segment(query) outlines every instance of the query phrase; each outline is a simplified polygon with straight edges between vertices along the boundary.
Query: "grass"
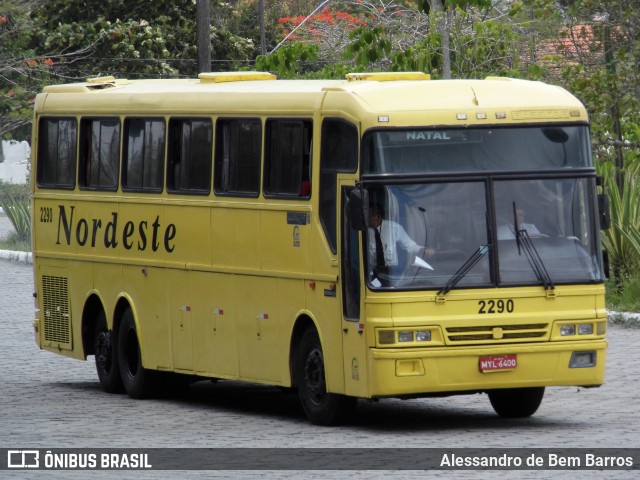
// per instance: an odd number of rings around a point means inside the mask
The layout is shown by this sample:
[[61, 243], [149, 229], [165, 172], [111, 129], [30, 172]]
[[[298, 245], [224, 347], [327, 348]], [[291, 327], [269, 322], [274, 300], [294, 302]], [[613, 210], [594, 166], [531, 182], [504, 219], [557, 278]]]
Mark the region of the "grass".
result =
[[622, 280], [621, 282], [615, 282], [614, 279], [609, 279], [606, 286], [606, 304], [608, 309], [623, 312], [640, 312], [640, 274], [636, 274]]
[[23, 251], [27, 252], [31, 251], [31, 245], [29, 241], [25, 241], [20, 239], [17, 233], [12, 233], [6, 238], [0, 241], [0, 250]]

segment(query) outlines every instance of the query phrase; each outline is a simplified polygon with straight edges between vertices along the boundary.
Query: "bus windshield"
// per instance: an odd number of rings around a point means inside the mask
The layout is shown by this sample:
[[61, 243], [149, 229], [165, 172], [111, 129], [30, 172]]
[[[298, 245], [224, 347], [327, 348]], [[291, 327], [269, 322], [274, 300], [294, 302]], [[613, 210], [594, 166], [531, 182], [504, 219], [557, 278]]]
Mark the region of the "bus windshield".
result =
[[418, 129], [373, 131], [366, 136], [364, 144], [364, 174], [413, 174], [442, 172], [513, 171], [583, 168], [593, 166], [589, 145], [588, 126], [564, 126], [468, 129]]
[[601, 263], [591, 197], [595, 189], [594, 178], [507, 179], [486, 177], [475, 180], [445, 181], [393, 184], [375, 184], [368, 187], [370, 203], [366, 240], [368, 281], [370, 288], [435, 289], [446, 292], [452, 288], [533, 285], [553, 285], [575, 283], [593, 283], [602, 281]]

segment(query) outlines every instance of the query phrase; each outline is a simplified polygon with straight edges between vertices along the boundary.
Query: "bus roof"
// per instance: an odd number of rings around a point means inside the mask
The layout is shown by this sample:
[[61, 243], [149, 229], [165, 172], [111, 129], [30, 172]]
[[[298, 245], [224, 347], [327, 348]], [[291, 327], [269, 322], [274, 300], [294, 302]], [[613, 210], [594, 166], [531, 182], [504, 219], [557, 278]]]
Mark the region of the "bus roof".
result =
[[319, 110], [328, 114], [341, 112], [358, 119], [371, 126], [382, 123], [389, 126], [442, 124], [461, 125], [482, 123], [558, 121], [587, 122], [587, 114], [582, 104], [564, 89], [540, 82], [493, 77], [482, 80], [429, 80], [427, 75], [385, 73], [365, 75], [353, 74], [344, 80], [275, 80], [275, 76], [264, 72], [228, 72], [219, 74], [201, 74], [199, 79], [120, 80], [110, 77], [92, 79], [86, 82], [45, 87], [36, 104], [36, 113], [58, 114], [63, 113], [92, 114], [164, 114], [281, 115], [312, 115]]

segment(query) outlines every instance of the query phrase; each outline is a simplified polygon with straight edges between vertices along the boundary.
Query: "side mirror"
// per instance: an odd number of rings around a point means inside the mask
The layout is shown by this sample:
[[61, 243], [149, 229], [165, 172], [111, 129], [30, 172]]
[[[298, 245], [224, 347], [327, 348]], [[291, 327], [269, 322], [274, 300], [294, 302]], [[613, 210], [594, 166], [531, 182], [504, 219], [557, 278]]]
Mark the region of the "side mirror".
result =
[[599, 215], [600, 227], [603, 231], [610, 227], [611, 221], [609, 203], [609, 197], [605, 194], [598, 194], [598, 211]]
[[349, 212], [351, 229], [352, 228], [359, 231], [364, 231], [368, 226], [369, 208], [368, 191], [356, 186], [349, 194]]

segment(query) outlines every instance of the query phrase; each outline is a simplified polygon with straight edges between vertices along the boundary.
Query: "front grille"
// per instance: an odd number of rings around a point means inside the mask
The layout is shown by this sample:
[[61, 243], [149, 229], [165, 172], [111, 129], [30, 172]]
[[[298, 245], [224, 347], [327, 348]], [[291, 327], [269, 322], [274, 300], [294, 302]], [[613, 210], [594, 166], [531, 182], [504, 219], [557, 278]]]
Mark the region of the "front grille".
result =
[[449, 343], [480, 342], [501, 342], [526, 341], [532, 339], [540, 339], [546, 337], [549, 332], [549, 324], [545, 323], [536, 323], [538, 324], [476, 326], [454, 327], [446, 328], [446, 334]]
[[65, 346], [70, 347], [70, 324], [68, 294], [68, 285], [67, 278], [56, 276], [42, 275], [42, 284], [44, 316], [44, 337], [45, 341], [63, 344], [59, 346]]

